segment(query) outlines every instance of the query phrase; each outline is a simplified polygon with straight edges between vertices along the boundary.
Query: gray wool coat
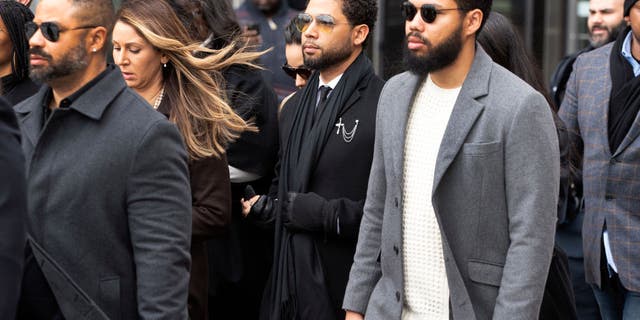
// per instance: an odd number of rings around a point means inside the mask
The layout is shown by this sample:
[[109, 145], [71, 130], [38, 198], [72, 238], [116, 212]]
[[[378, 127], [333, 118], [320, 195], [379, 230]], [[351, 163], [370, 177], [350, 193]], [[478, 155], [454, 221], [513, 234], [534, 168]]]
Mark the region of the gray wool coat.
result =
[[69, 108], [54, 110], [47, 123], [43, 126], [43, 99], [49, 89], [46, 85], [36, 94], [15, 107], [23, 135], [22, 144], [27, 163], [28, 205], [27, 228], [34, 255], [55, 296], [61, 310], [66, 319], [186, 319], [190, 261], [191, 221], [191, 198], [186, 153], [179, 131], [163, 115], [155, 111], [139, 96], [127, 87], [118, 69], [109, 65], [104, 77], [74, 101]]
[[[556, 219], [556, 208], [559, 185], [559, 150], [556, 131], [550, 109], [543, 97], [517, 77], [498, 65], [478, 45], [474, 62], [458, 97], [441, 143], [435, 170], [432, 201], [442, 233], [446, 272], [450, 291], [451, 319], [537, 319], [552, 254]], [[404, 300], [402, 230], [403, 159], [406, 125], [413, 99], [422, 79], [407, 72], [390, 79], [382, 92], [378, 108], [374, 156], [357, 248], [343, 305], [345, 309], [364, 313], [367, 319], [400, 319]]]

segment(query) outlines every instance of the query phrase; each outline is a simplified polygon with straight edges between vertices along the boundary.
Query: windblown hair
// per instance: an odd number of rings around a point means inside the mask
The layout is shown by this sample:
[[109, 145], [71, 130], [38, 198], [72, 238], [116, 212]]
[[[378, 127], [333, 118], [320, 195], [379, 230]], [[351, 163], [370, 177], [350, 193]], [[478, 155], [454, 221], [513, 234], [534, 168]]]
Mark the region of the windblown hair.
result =
[[378, 9], [377, 0], [342, 0], [342, 10], [344, 15], [352, 26], [363, 24], [366, 24], [369, 28], [369, 34], [361, 46], [365, 49], [371, 37], [372, 39], [377, 16]]
[[0, 1], [0, 17], [4, 23], [9, 37], [12, 44], [12, 54], [11, 65], [12, 73], [19, 81], [29, 76], [29, 45], [24, 26], [26, 22], [33, 20], [34, 16], [32, 12], [25, 6], [15, 1]]
[[[166, 0], [126, 0], [122, 5], [117, 15], [118, 20], [131, 26], [155, 48], [167, 56], [170, 60], [163, 72], [164, 98], [171, 107], [170, 120], [176, 123], [182, 135], [191, 158], [198, 159], [224, 154], [227, 144], [235, 140], [244, 131], [258, 131], [253, 125], [247, 123], [233, 111], [226, 101], [224, 81], [220, 71], [234, 64], [250, 65], [261, 53], [238, 50], [233, 43], [220, 50], [214, 50], [201, 47], [189, 34]], [[211, 53], [205, 56], [194, 56], [194, 52]]]

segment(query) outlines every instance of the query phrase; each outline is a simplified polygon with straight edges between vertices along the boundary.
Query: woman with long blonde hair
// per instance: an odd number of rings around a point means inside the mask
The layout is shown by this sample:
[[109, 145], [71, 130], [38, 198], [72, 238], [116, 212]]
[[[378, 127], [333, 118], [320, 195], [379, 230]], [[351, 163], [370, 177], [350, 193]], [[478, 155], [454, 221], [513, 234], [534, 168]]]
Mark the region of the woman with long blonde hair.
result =
[[[113, 31], [113, 55], [127, 84], [151, 105], [175, 123], [182, 135], [190, 157], [190, 173], [193, 202], [192, 245], [191, 249], [192, 263], [189, 293], [189, 314], [191, 319], [207, 319], [208, 266], [205, 241], [221, 232], [230, 220], [230, 188], [229, 175], [224, 148], [244, 131], [255, 131], [254, 127], [246, 122], [232, 110], [226, 101], [224, 81], [220, 71], [234, 64], [250, 65], [261, 53], [245, 51], [234, 44], [218, 50], [211, 50], [202, 47], [192, 39], [168, 3], [163, 0], [128, 0], [123, 2], [117, 16], [117, 22]], [[193, 56], [196, 51], [210, 54]]]

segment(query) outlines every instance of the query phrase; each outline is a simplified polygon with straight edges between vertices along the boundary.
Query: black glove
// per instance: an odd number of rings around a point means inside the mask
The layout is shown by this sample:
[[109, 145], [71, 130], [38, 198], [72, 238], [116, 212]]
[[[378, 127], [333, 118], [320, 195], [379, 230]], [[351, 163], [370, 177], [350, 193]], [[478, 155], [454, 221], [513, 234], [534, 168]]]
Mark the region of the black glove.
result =
[[337, 214], [328, 203], [325, 199], [314, 193], [295, 193], [289, 192], [287, 199], [287, 203], [283, 204], [284, 223], [287, 228], [293, 231], [324, 232], [337, 234]]
[[252, 206], [247, 217], [252, 219], [258, 222], [266, 223], [270, 223], [274, 219], [276, 210], [278, 203], [278, 198], [272, 198], [266, 195], [261, 195], [258, 199]]

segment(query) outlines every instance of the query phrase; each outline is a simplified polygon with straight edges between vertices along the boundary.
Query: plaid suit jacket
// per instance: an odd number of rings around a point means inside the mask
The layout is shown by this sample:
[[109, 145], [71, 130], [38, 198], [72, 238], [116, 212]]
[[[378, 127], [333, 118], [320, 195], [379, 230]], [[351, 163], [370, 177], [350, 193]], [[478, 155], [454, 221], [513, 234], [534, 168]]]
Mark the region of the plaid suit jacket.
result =
[[640, 292], [640, 138], [640, 120], [637, 116], [631, 128], [617, 150], [610, 150], [608, 139], [608, 125], [609, 99], [611, 90], [610, 59], [613, 44], [609, 44], [598, 49], [581, 55], [574, 64], [574, 71], [569, 80], [565, 96], [559, 114], [574, 139], [582, 139], [584, 143], [583, 178], [586, 213], [582, 230], [586, 277], [586, 281], [601, 287], [601, 277], [600, 268], [602, 244], [602, 231], [605, 224], [608, 231], [613, 257], [623, 286], [631, 291]]

